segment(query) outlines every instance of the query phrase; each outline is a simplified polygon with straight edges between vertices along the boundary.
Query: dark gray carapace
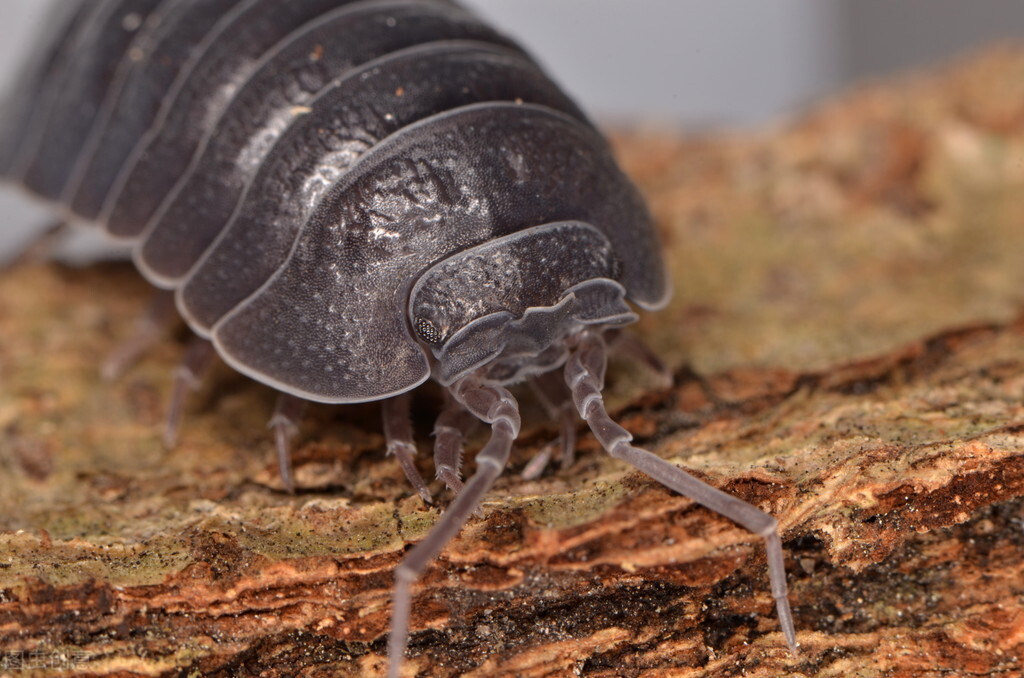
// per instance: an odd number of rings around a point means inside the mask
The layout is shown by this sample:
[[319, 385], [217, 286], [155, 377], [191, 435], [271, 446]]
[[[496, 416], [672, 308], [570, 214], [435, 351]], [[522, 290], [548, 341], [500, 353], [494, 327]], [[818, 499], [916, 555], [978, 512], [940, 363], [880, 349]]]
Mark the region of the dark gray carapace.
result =
[[[472, 514], [505, 464], [520, 425], [518, 404], [506, 386], [532, 380], [564, 411], [575, 409], [608, 452], [765, 538], [773, 592], [787, 643], [796, 650], [776, 520], [749, 504], [722, 493], [629, 442], [631, 436], [608, 417], [601, 394], [607, 353], [605, 331], [636, 320], [631, 305], [655, 310], [667, 300], [666, 278], [650, 217], [633, 184], [620, 172], [605, 141], [577, 108], [518, 46], [451, 1], [441, 0], [65, 0], [4, 109], [0, 172], [64, 214], [132, 244], [137, 267], [155, 286], [171, 291], [186, 322], [230, 365], [296, 399], [342, 404], [382, 399], [387, 444], [425, 499], [431, 497], [413, 465], [407, 392], [433, 376], [452, 396], [438, 423], [434, 465], [456, 496], [430, 535], [409, 552], [398, 569], [390, 653], [390, 675], [397, 675], [408, 634], [411, 583]], [[491, 438], [476, 457], [476, 471], [463, 486], [460, 476], [461, 434], [455, 422], [468, 413], [491, 425]], [[564, 385], [549, 378], [557, 370], [564, 372]], [[570, 452], [573, 426], [563, 427]]]

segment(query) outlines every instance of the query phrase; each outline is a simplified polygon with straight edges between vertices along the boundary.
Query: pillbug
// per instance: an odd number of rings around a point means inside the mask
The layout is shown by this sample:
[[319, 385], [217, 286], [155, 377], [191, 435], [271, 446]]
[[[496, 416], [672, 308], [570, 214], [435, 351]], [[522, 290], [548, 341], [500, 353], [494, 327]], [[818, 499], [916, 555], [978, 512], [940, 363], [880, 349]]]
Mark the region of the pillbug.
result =
[[[776, 520], [631, 443], [631, 435], [609, 417], [602, 396], [609, 334], [637, 319], [633, 307], [655, 311], [666, 303], [669, 292], [652, 221], [641, 197], [616, 164], [607, 143], [579, 109], [516, 44], [449, 0], [81, 0], [63, 4], [52, 29], [8, 100], [0, 140], [0, 172], [74, 221], [85, 223], [131, 245], [136, 268], [174, 304], [200, 340], [185, 359], [186, 374], [216, 354], [237, 370], [283, 393], [274, 421], [283, 480], [291, 486], [286, 440], [299, 402], [353, 403], [381, 400], [387, 446], [425, 502], [431, 495], [413, 464], [408, 392], [432, 378], [451, 398], [438, 419], [435, 470], [455, 496], [431, 533], [397, 567], [389, 651], [390, 675], [397, 675], [408, 637], [412, 583], [475, 511], [506, 463], [520, 427], [519, 405], [508, 386], [531, 381], [565, 411], [576, 411], [606, 452], [763, 537], [780, 624], [791, 650], [796, 648]], [[490, 425], [490, 438], [476, 456], [476, 471], [462, 482], [460, 420], [468, 414]], [[571, 425], [562, 442], [571, 453]]]

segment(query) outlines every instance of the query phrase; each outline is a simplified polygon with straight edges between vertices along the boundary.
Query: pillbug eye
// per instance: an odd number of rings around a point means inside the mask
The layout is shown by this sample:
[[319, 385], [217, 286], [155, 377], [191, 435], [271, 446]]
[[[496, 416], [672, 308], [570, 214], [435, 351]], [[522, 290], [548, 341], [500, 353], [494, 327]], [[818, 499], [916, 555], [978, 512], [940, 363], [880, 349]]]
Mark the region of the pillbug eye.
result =
[[435, 345], [441, 343], [443, 337], [436, 325], [429, 320], [424, 318], [416, 318], [414, 328], [419, 338], [429, 344]]

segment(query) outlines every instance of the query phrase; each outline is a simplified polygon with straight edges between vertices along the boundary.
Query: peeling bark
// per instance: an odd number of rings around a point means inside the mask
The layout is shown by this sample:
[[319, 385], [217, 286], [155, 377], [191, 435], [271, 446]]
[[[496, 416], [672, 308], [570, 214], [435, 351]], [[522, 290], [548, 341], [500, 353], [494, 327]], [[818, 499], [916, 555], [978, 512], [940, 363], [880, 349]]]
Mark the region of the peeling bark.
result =
[[[610, 404], [639, 443], [780, 518], [802, 656], [791, 658], [777, 628], [759, 539], [600, 454], [592, 438], [583, 434], [577, 464], [526, 483], [509, 471], [470, 524], [425, 575], [415, 598], [407, 675], [774, 676], [1021, 675], [1024, 671], [1024, 75], [1024, 53], [1004, 49], [933, 75], [879, 85], [832, 101], [783, 129], [754, 136], [710, 138], [634, 132], [616, 140], [625, 164], [649, 196], [666, 241], [677, 293], [669, 309], [645, 318], [638, 331], [669, 361], [675, 384], [661, 391], [635, 364], [618, 363], [610, 373]], [[145, 305], [146, 287], [126, 264], [78, 270], [57, 266], [21, 267], [0, 277], [0, 663], [0, 675], [373, 675], [383, 668], [393, 569], [407, 544], [422, 538], [439, 514], [413, 495], [394, 460], [385, 458], [375, 405], [312, 409], [296, 443], [296, 496], [281, 491], [267, 425], [274, 394], [221, 367], [191, 400], [178, 449], [163, 451], [159, 427], [179, 343], [169, 339], [115, 384], [99, 381], [97, 367]], [[514, 459], [516, 471], [556, 432], [538, 411], [528, 415]], [[426, 449], [439, 392], [427, 387], [415, 399], [423, 475], [433, 477]]]

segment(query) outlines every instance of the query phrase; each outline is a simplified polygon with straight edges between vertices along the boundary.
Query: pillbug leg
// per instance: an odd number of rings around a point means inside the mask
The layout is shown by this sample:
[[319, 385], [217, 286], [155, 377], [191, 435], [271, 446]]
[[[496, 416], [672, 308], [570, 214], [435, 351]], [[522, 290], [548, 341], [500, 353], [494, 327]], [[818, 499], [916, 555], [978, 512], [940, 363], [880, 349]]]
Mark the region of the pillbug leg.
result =
[[461, 477], [464, 433], [470, 422], [465, 421], [471, 416], [460, 403], [449, 395], [445, 406], [434, 425], [434, 461], [437, 478], [444, 481], [449, 490], [457, 495], [464, 487]]
[[562, 468], [566, 469], [573, 465], [575, 458], [575, 452], [577, 439], [575, 413], [573, 409], [573, 401], [567, 400], [561, 411], [560, 421], [561, 425], [560, 439], [561, 441], [562, 451], [560, 463]]
[[554, 450], [558, 445], [559, 441], [555, 440], [545, 444], [537, 454], [533, 456], [530, 460], [524, 467], [521, 473], [521, 477], [525, 480], [533, 480], [539, 477], [546, 468], [550, 460]]
[[189, 391], [198, 388], [201, 376], [211, 364], [216, 355], [213, 344], [209, 341], [196, 336], [189, 345], [181, 362], [175, 371], [170, 404], [164, 432], [164, 443], [167, 449], [171, 449], [175, 447], [183, 415], [185, 397]]
[[52, 223], [39, 233], [33, 236], [29, 241], [12, 259], [2, 266], [0, 266], [0, 270], [7, 270], [41, 262], [50, 259], [56, 247], [70, 229], [69, 223], [64, 220], [59, 220]]
[[551, 418], [559, 422], [560, 431], [557, 439], [546, 445], [540, 451], [524, 468], [521, 475], [526, 480], [534, 479], [542, 475], [556, 447], [561, 447], [560, 464], [563, 469], [572, 465], [575, 459], [576, 435], [576, 417], [570, 393], [556, 373], [549, 372], [540, 375], [529, 383], [536, 396]]
[[503, 387], [478, 381], [473, 374], [454, 383], [450, 388], [453, 396], [471, 413], [491, 426], [491, 438], [476, 456], [476, 470], [424, 540], [411, 549], [396, 569], [393, 612], [389, 644], [389, 678], [398, 678], [402, 659], [407, 643], [411, 601], [411, 585], [422, 573], [428, 564], [458, 532], [480, 505], [482, 499], [507, 464], [512, 444], [519, 432], [521, 422], [517, 400]]
[[793, 620], [787, 597], [787, 587], [782, 547], [775, 519], [754, 506], [707, 484], [678, 467], [645, 450], [629, 445], [632, 435], [613, 421], [606, 411], [601, 393], [607, 360], [607, 348], [601, 335], [587, 330], [580, 335], [578, 346], [565, 365], [565, 379], [572, 392], [574, 402], [581, 416], [588, 424], [596, 438], [610, 455], [627, 462], [662, 484], [742, 526], [765, 539], [772, 594], [775, 600], [781, 627], [790, 650], [795, 656], [798, 652]]
[[610, 338], [609, 345], [611, 349], [644, 365], [659, 378], [659, 387], [667, 389], [672, 387], [674, 381], [672, 373], [657, 355], [640, 337], [626, 329], [614, 331]]
[[137, 361], [142, 354], [160, 339], [168, 328], [178, 318], [174, 300], [174, 292], [167, 290], [156, 290], [147, 309], [136, 321], [132, 336], [116, 347], [106, 358], [101, 368], [101, 375], [105, 380], [112, 381], [118, 378], [132, 365]]
[[291, 441], [298, 433], [298, 425], [306, 405], [306, 401], [290, 394], [280, 393], [274, 411], [267, 427], [273, 429], [280, 477], [285, 490], [290, 494], [294, 494], [294, 481], [292, 472]]
[[383, 428], [386, 441], [387, 453], [395, 456], [409, 481], [424, 501], [429, 504], [433, 501], [424, 481], [415, 466], [413, 459], [417, 451], [415, 446], [410, 418], [411, 406], [411, 397], [407, 392], [382, 401]]
[[560, 448], [560, 464], [563, 469], [570, 467], [574, 462], [575, 458], [576, 434], [576, 416], [572, 401], [568, 400], [563, 407], [559, 408], [556, 415], [560, 425], [560, 432], [558, 438], [545, 445], [538, 454], [531, 459], [523, 469], [521, 477], [526, 480], [533, 480], [540, 476], [546, 468], [556, 448]]

